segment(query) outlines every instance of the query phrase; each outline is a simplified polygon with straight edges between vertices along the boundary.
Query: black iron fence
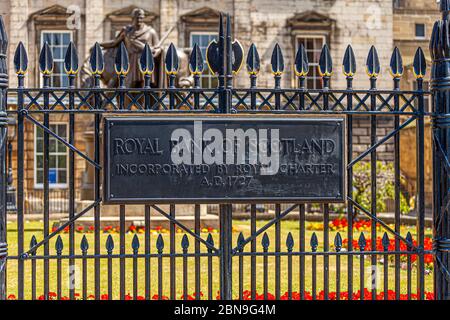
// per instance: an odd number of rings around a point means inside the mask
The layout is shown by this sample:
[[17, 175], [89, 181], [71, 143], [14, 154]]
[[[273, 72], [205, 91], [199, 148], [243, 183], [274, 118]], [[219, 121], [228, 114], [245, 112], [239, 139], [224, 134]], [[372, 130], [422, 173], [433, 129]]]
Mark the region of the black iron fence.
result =
[[[347, 89], [337, 90], [329, 86], [334, 67], [328, 47], [323, 47], [318, 68], [323, 81], [323, 89], [306, 88], [309, 65], [305, 48], [300, 45], [293, 66], [298, 83], [297, 88], [280, 88], [285, 66], [281, 48], [276, 44], [270, 61], [275, 82], [273, 88], [257, 87], [260, 60], [255, 44], [248, 49], [245, 68], [250, 77], [248, 89], [232, 87], [233, 73], [238, 72], [244, 59], [243, 48], [236, 42], [232, 42], [229, 15], [224, 27], [221, 16], [218, 41], [209, 46], [207, 61], [220, 82], [217, 88], [200, 88], [200, 76], [204, 69], [203, 58], [197, 47], [193, 48], [189, 65], [195, 83], [193, 88], [179, 89], [174, 86], [179, 64], [173, 44], [167, 51], [165, 66], [168, 77], [168, 88], [150, 88], [150, 78], [154, 68], [151, 51], [147, 46], [139, 62], [144, 81], [143, 88], [124, 88], [124, 80], [131, 66], [123, 43], [116, 53], [115, 67], [120, 87], [112, 89], [100, 88], [100, 82], [104, 61], [100, 45], [95, 46], [90, 59], [93, 82], [92, 88], [75, 88], [75, 78], [80, 67], [75, 46], [71, 43], [66, 53], [65, 69], [70, 81], [67, 88], [48, 87], [54, 59], [46, 43], [42, 49], [38, 65], [44, 80], [42, 88], [24, 88], [24, 79], [29, 64], [23, 44], [17, 46], [14, 62], [18, 80], [18, 88], [7, 88], [6, 37], [3, 21], [0, 27], [1, 109], [5, 118], [6, 92], [17, 95], [17, 109], [9, 112], [17, 116], [17, 233], [6, 233], [5, 202], [0, 198], [2, 223], [0, 227], [0, 299], [12, 294], [19, 299], [43, 297], [96, 298], [165, 298], [254, 299], [259, 297], [281, 299], [401, 299], [449, 298], [448, 261], [448, 200], [449, 100], [447, 42], [448, 1], [441, 1], [444, 22], [436, 22], [431, 46], [434, 63], [432, 67], [433, 113], [424, 112], [424, 99], [431, 94], [422, 86], [427, 64], [422, 49], [417, 50], [413, 65], [417, 90], [409, 91], [399, 89], [404, 68], [399, 50], [393, 50], [390, 66], [393, 82], [391, 89], [378, 89], [377, 84], [380, 66], [376, 47], [371, 47], [365, 67], [370, 85], [368, 90], [353, 89], [353, 80], [357, 66], [352, 48], [347, 47], [342, 65], [347, 82]], [[337, 232], [330, 224], [330, 203], [318, 203], [323, 218], [321, 231], [307, 229], [305, 201], [288, 205], [274, 204], [275, 217], [268, 221], [257, 220], [258, 202], [249, 202], [250, 218], [246, 225], [232, 221], [232, 204], [219, 204], [220, 227], [218, 231], [201, 229], [200, 204], [195, 205], [195, 226], [191, 231], [177, 216], [174, 203], [166, 209], [152, 203], [142, 204], [146, 221], [143, 230], [130, 237], [125, 226], [127, 206], [119, 205], [119, 227], [115, 234], [101, 228], [102, 207], [101, 186], [102, 165], [100, 155], [102, 117], [107, 114], [135, 115], [178, 114], [182, 113], [223, 114], [233, 113], [302, 116], [340, 115], [346, 118], [346, 227]], [[67, 209], [69, 221], [52, 230], [49, 179], [44, 179], [42, 199], [42, 230], [28, 231], [25, 224], [24, 157], [24, 125], [27, 121], [44, 130], [44, 177], [49, 177], [49, 138], [54, 137], [69, 149]], [[416, 122], [416, 139], [417, 179], [416, 230], [405, 231], [400, 225], [400, 130]], [[377, 202], [377, 148], [389, 141], [394, 143], [394, 225], [389, 225], [378, 217]], [[424, 159], [424, 120], [427, 116], [433, 119], [435, 189], [433, 247], [427, 247], [431, 240], [425, 226]], [[75, 161], [85, 161], [94, 168], [95, 191], [92, 203], [79, 212], [75, 212]], [[92, 115], [95, 135], [93, 158], [88, 156], [75, 147], [75, 128], [79, 114]], [[353, 198], [353, 167], [364, 159], [371, 163], [369, 206], [360, 203]], [[353, 120], [364, 116], [370, 123], [370, 147], [356, 156], [353, 149]], [[68, 139], [63, 139], [50, 129], [50, 114], [67, 114], [69, 121]], [[92, 210], [94, 214], [92, 230], [85, 234], [77, 233], [76, 220]], [[169, 231], [151, 230], [152, 211], [170, 220]], [[383, 138], [377, 138], [376, 129], [381, 117], [393, 119], [393, 129]], [[1, 122], [0, 174], [5, 180], [5, 123]], [[356, 211], [370, 218], [370, 227], [364, 232], [357, 227], [354, 217]], [[426, 274], [430, 257], [434, 257], [434, 280]], [[282, 219], [294, 211], [299, 217], [298, 222], [287, 222]]]

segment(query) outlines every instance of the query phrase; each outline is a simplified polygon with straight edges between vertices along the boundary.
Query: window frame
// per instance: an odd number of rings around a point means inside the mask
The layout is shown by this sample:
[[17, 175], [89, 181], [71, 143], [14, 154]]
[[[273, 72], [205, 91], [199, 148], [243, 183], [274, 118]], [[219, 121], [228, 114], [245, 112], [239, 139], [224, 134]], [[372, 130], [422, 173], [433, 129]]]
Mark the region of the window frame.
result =
[[[414, 23], [414, 27], [415, 39], [422, 40], [426, 40], [426, 24], [424, 23]], [[421, 36], [417, 36], [417, 26], [419, 25], [423, 25], [423, 32], [424, 30], [423, 34], [425, 35]]]
[[[211, 31], [205, 30], [200, 31], [192, 30], [189, 33], [189, 47], [193, 49], [193, 45], [192, 36], [195, 35], [201, 36], [204, 35], [209, 35], [207, 36], [214, 35], [217, 39], [217, 32], [212, 30]], [[206, 56], [204, 56], [203, 59], [207, 70], [204, 70], [202, 74], [200, 76], [200, 82], [202, 81], [201, 78], [205, 78], [206, 77], [211, 78], [215, 77], [213, 73], [212, 75], [206, 63]], [[207, 89], [216, 88], [211, 86], [207, 88], [204, 88]], [[209, 80], [210, 84], [211, 80]]]
[[[294, 45], [295, 51], [293, 57], [294, 61], [299, 47], [299, 40], [300, 38], [307, 39], [313, 39], [322, 38], [323, 41], [321, 51], [325, 44], [328, 44], [328, 35], [326, 34], [314, 33], [310, 33], [306, 34], [298, 33], [299, 34], [295, 34], [295, 47]], [[308, 79], [311, 68], [316, 68], [317, 76], [318, 74], [318, 70], [317, 68], [319, 64], [318, 62], [313, 64], [309, 61], [309, 71], [307, 76], [306, 77], [306, 85], [308, 80]], [[296, 78], [297, 78], [294, 72], [293, 73], [293, 85], [296, 85]], [[308, 86], [308, 89], [322, 89], [322, 85], [320, 88], [309, 88]], [[318, 79], [321, 79], [320, 75]], [[307, 47], [306, 50], [308, 50]]]
[[[43, 47], [44, 43], [44, 34], [51, 34], [58, 33], [62, 34], [64, 33], [69, 34], [70, 38], [69, 42], [74, 40], [74, 33], [72, 30], [64, 29], [44, 29], [40, 30], [40, 48], [39, 50]], [[41, 88], [43, 85], [43, 75], [39, 72], [40, 76], [39, 77], [39, 84]], [[53, 55], [53, 59], [55, 63], [55, 60], [61, 61], [62, 60], [64, 66], [64, 57], [61, 59], [56, 59]], [[61, 71], [64, 72], [59, 74], [65, 74], [64, 69]], [[53, 77], [54, 73], [52, 71], [51, 77]], [[62, 86], [58, 87], [55, 88], [65, 88]], [[53, 87], [53, 85], [50, 86]]]
[[[33, 175], [33, 179], [34, 189], [43, 189], [45, 183], [37, 183], [37, 173], [38, 169], [37, 164], [37, 134], [38, 126], [34, 126], [34, 131], [33, 144], [34, 148], [33, 153], [34, 158]], [[68, 168], [69, 152], [66, 146], [65, 150], [66, 164], [66, 183], [54, 183], [56, 184], [49, 183], [49, 189], [68, 189], [68, 179], [69, 177]], [[66, 135], [68, 135], [69, 125], [67, 122], [60, 121], [58, 122], [54, 122], [50, 125], [64, 125], [66, 128]], [[52, 152], [49, 151], [49, 158]], [[63, 153], [61, 152], [57, 152], [58, 155]], [[53, 138], [50, 135], [49, 139]], [[58, 140], [57, 143], [61, 143]]]

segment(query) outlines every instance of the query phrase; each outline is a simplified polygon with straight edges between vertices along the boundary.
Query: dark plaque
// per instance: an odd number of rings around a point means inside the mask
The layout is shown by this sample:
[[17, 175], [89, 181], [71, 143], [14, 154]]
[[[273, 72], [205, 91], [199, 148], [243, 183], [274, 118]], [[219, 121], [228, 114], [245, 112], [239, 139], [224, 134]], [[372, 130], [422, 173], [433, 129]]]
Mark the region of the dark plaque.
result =
[[105, 119], [105, 155], [104, 159], [105, 187], [105, 200], [110, 203], [170, 203], [247, 202], [252, 201], [261, 202], [324, 201], [339, 202], [344, 200], [344, 120], [340, 118], [302, 118], [294, 116], [283, 118], [229, 116], [225, 117], [161, 117], [147, 118], [113, 117]]

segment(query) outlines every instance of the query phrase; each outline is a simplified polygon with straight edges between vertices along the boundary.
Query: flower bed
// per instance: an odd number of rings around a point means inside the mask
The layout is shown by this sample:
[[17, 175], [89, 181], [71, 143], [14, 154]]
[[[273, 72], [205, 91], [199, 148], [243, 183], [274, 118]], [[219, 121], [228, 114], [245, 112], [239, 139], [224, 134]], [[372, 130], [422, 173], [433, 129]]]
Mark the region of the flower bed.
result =
[[[363, 298], [365, 300], [372, 300], [372, 292], [365, 287]], [[252, 292], [248, 290], [244, 290], [242, 300], [252, 300]], [[388, 290], [387, 295], [387, 300], [396, 300], [396, 292], [392, 290]], [[342, 291], [339, 295], [340, 300], [349, 300], [349, 295], [347, 291]], [[301, 300], [301, 296], [299, 292], [291, 292], [291, 300]], [[316, 293], [316, 300], [325, 300], [325, 294], [323, 290]], [[151, 300], [169, 300], [168, 296], [159, 296], [156, 294], [151, 297]], [[353, 293], [352, 300], [361, 300], [361, 292], [359, 290]], [[430, 292], [425, 292], [425, 300], [434, 300], [434, 293]], [[304, 296], [304, 300], [313, 300], [313, 296], [311, 292], [305, 291]], [[328, 300], [337, 300], [337, 292], [329, 292]], [[264, 300], [265, 295], [257, 292], [255, 292], [255, 300]], [[378, 292], [375, 298], [377, 300], [384, 300], [385, 296], [384, 292]], [[57, 294], [53, 292], [49, 292], [49, 300], [58, 300]], [[287, 292], [280, 296], [280, 300], [289, 300], [289, 293]], [[196, 293], [192, 293], [185, 298], [188, 300], [195, 300]], [[275, 295], [271, 293], [267, 293], [267, 300], [275, 300]], [[100, 300], [108, 300], [109, 298], [108, 294], [100, 294]], [[408, 294], [400, 294], [400, 300], [408, 300]], [[125, 300], [133, 300], [134, 298], [131, 294], [125, 294]], [[410, 299], [413, 300], [419, 299], [417, 294], [412, 293]], [[12, 294], [8, 296], [8, 300], [16, 300], [16, 296]], [[75, 293], [75, 299], [78, 300], [83, 300], [82, 299], [79, 293]], [[90, 295], [86, 298], [89, 300], [95, 300], [95, 295]], [[135, 300], [145, 300], [145, 297], [138, 295]], [[69, 300], [68, 296], [62, 296], [60, 300]], [[44, 296], [40, 295], [37, 300], [44, 300]], [[204, 298], [204, 294], [200, 292], [200, 299]], [[220, 300], [220, 295], [217, 293], [216, 299]], [[183, 300], [184, 296], [182, 295], [178, 299]]]

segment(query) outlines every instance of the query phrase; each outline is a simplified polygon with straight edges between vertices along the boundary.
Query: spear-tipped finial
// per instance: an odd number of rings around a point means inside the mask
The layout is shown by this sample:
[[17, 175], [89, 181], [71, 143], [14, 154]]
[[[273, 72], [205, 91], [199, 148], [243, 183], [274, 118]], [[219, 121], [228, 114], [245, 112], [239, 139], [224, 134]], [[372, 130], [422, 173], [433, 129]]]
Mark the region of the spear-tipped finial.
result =
[[403, 74], [403, 70], [404, 70], [402, 58], [400, 51], [397, 46], [395, 47], [391, 57], [390, 64], [390, 72], [393, 78], [400, 78]]
[[16, 49], [14, 56], [14, 65], [16, 73], [16, 74], [20, 75], [24, 75], [27, 71], [28, 67], [28, 59], [26, 50], [22, 42], [23, 41], [20, 41]]
[[292, 252], [294, 245], [294, 240], [291, 232], [289, 232], [286, 239], [286, 244], [287, 250], [288, 252]]
[[312, 252], [316, 252], [318, 247], [318, 240], [317, 236], [315, 232], [313, 232], [313, 233], [310, 240], [310, 244]]
[[380, 63], [377, 51], [375, 47], [376, 46], [372, 46], [369, 52], [366, 63], [366, 71], [369, 77], [374, 78], [375, 78], [379, 75], [380, 71]]
[[385, 231], [384, 234], [382, 238], [382, 244], [384, 251], [388, 251], [390, 243], [390, 240], [387, 233]]
[[414, 74], [417, 79], [423, 79], [426, 74], [426, 68], [427, 68], [425, 56], [420, 46], [416, 51], [414, 58], [413, 65], [413, 70]]
[[271, 60], [272, 73], [276, 76], [281, 76], [284, 71], [284, 60], [283, 56], [282, 51], [278, 43], [276, 43], [273, 50]]
[[164, 242], [163, 238], [161, 234], [159, 234], [157, 239], [156, 246], [158, 253], [158, 254], [162, 254], [164, 247]]
[[335, 237], [334, 241], [335, 249], [338, 252], [340, 252], [342, 248], [342, 238], [339, 232], [338, 232]]
[[106, 242], [106, 249], [108, 254], [112, 254], [114, 247], [114, 243], [113, 239], [111, 235], [108, 235]]
[[237, 250], [240, 252], [242, 252], [244, 247], [244, 242], [245, 240], [242, 232], [240, 232], [237, 239]]
[[175, 75], [178, 73], [179, 65], [177, 51], [173, 43], [171, 43], [167, 51], [165, 59], [165, 65], [166, 73], [169, 75]]
[[267, 251], [270, 245], [270, 241], [268, 236], [266, 232], [265, 232], [262, 238], [262, 239], [261, 243], [264, 251]]
[[51, 74], [53, 70], [53, 57], [52, 52], [47, 42], [45, 42], [41, 50], [39, 58], [39, 67], [41, 72], [46, 75]]
[[361, 251], [364, 251], [366, 246], [366, 240], [363, 232], [362, 231], [358, 240], [358, 245]]
[[125, 76], [129, 71], [129, 59], [127, 50], [123, 41], [122, 41], [116, 51], [115, 62], [115, 70], [117, 75], [121, 76]]
[[248, 73], [251, 75], [256, 75], [259, 73], [260, 69], [260, 59], [259, 54], [255, 45], [255, 44], [252, 43], [249, 49], [247, 56], [246, 64]]
[[210, 246], [214, 246], [214, 240], [211, 233], [209, 233], [207, 237], [206, 241]]
[[[37, 244], [37, 240], [35, 236], [36, 235], [33, 235], [30, 242], [30, 249], [36, 246]], [[35, 255], [36, 254], [36, 250], [35, 249], [29, 253], [31, 253], [31, 255]]]
[[55, 245], [55, 249], [58, 255], [60, 255], [62, 252], [64, 246], [63, 243], [62, 239], [60, 235], [58, 235]]
[[306, 50], [302, 42], [299, 47], [296, 54], [295, 62], [294, 67], [295, 73], [297, 77], [306, 77], [309, 71], [309, 63]]
[[182, 238], [181, 245], [182, 248], [185, 253], [188, 250], [189, 246], [189, 240], [186, 234], [184, 234]]
[[348, 78], [352, 77], [355, 75], [356, 71], [356, 60], [354, 52], [351, 46], [352, 45], [348, 45], [345, 52], [343, 60], [343, 74]]
[[89, 61], [91, 70], [94, 75], [100, 75], [104, 70], [104, 59], [102, 50], [100, 44], [96, 42], [91, 53]]
[[137, 253], [140, 247], [140, 244], [139, 239], [136, 233], [133, 237], [131, 246], [133, 250], [134, 253]]
[[407, 250], [410, 251], [412, 250], [413, 246], [413, 240], [412, 236], [410, 232], [408, 232], [405, 239], [406, 239], [407, 245]]
[[80, 244], [80, 248], [83, 253], [87, 252], [87, 251], [89, 248], [88, 240], [87, 239], [85, 235], [84, 234]]
[[333, 68], [333, 65], [331, 55], [327, 44], [324, 44], [321, 53], [319, 60], [318, 70], [321, 77], [331, 77]]
[[65, 56], [64, 64], [65, 72], [70, 75], [74, 75], [78, 73], [79, 69], [79, 65], [78, 58], [77, 50], [75, 44], [71, 41], [67, 49]]
[[140, 71], [144, 76], [147, 75], [147, 76], [151, 75], [154, 71], [154, 58], [150, 47], [147, 42], [144, 47], [144, 49], [140, 57], [139, 64]]
[[6, 54], [8, 45], [8, 38], [6, 30], [5, 25], [3, 18], [4, 17], [0, 15], [0, 54]]
[[203, 73], [204, 69], [204, 61], [201, 50], [200, 49], [197, 43], [195, 43], [191, 52], [189, 60], [189, 69], [192, 75], [200, 75]]

